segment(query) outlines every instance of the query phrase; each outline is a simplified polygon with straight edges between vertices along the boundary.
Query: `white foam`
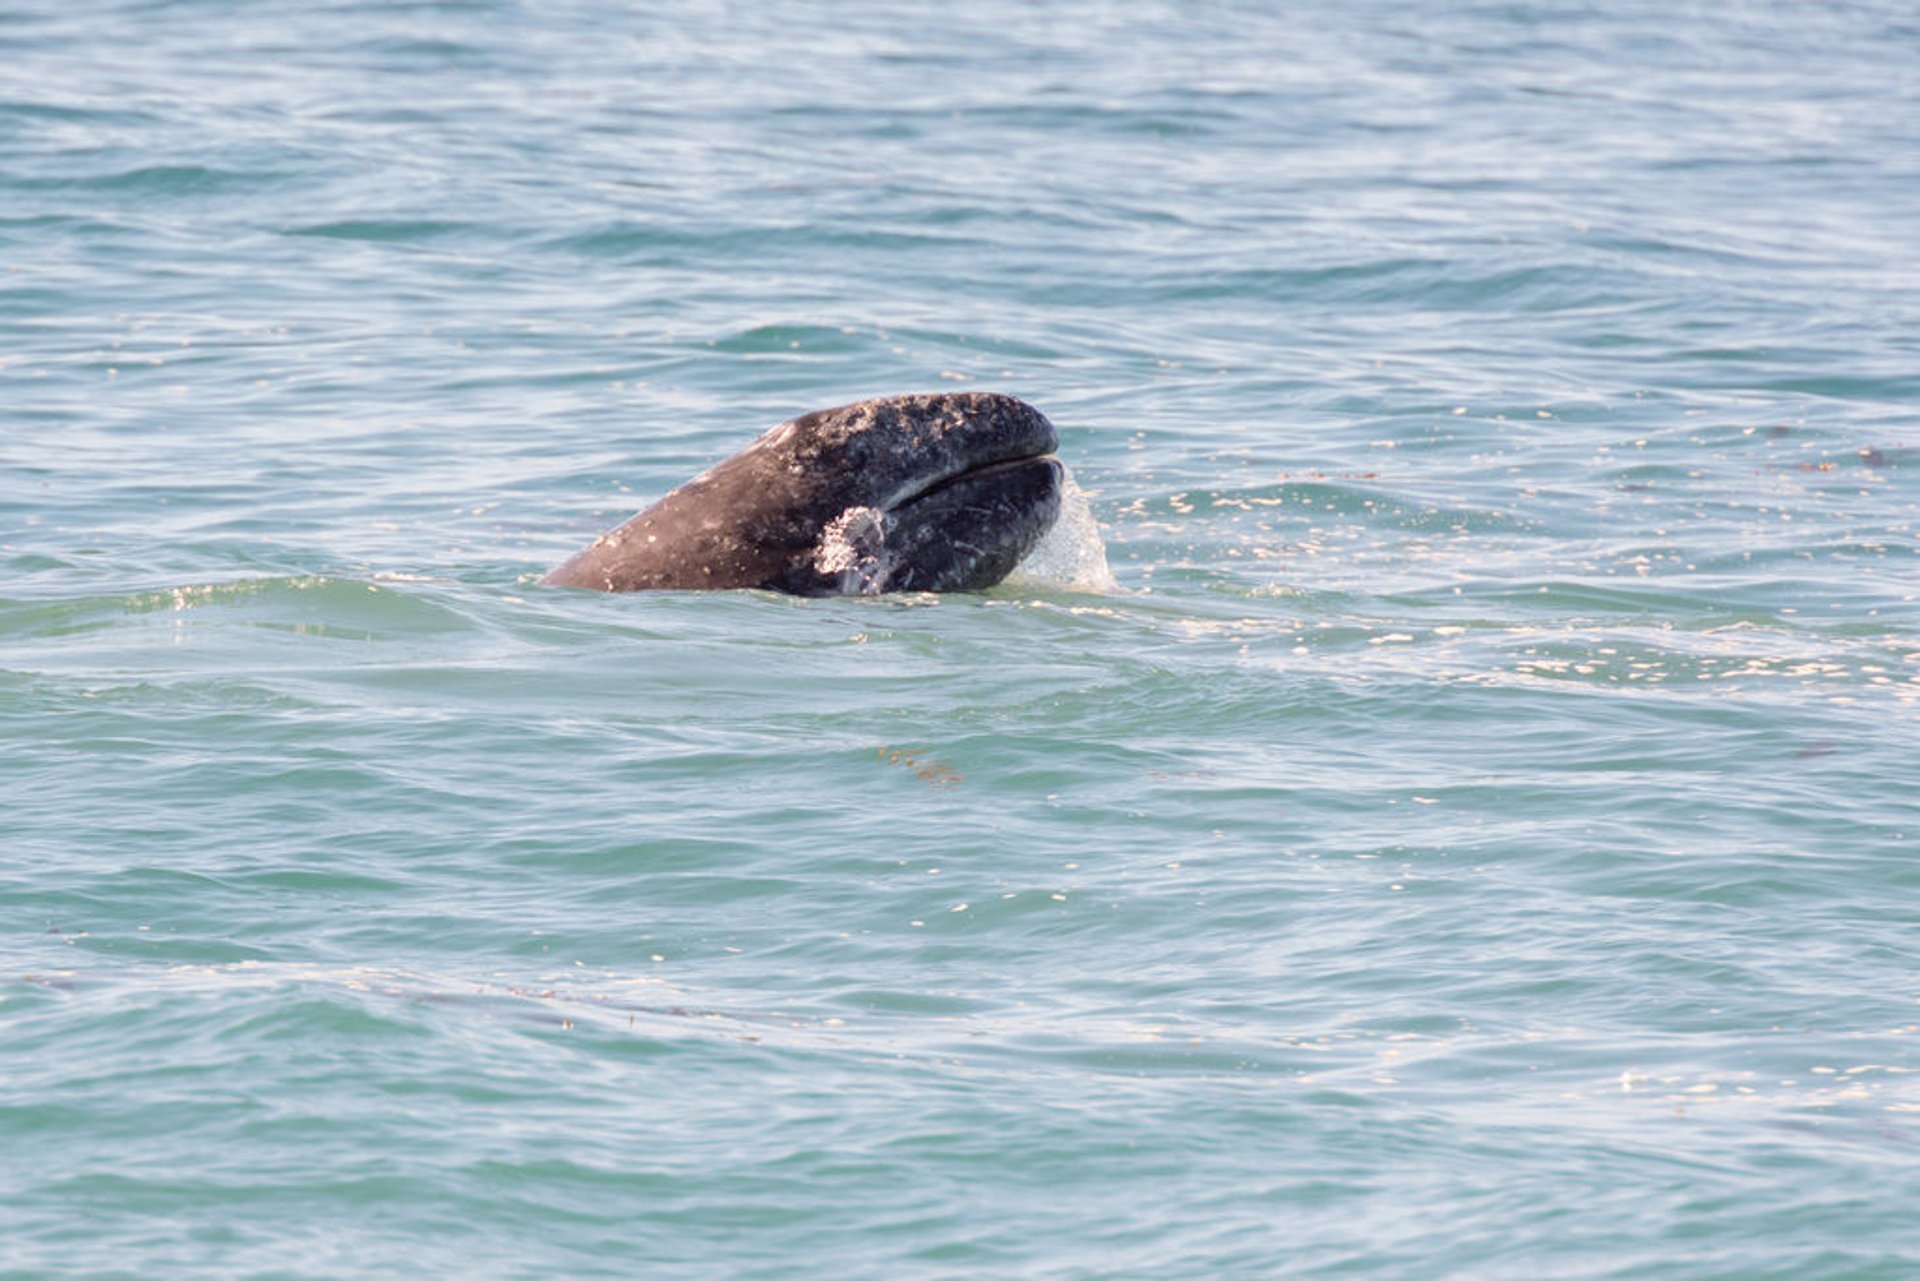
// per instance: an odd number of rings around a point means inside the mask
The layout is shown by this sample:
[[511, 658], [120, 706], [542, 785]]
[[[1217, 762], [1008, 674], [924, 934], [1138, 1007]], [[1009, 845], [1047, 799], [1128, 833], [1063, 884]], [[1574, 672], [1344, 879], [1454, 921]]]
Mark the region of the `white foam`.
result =
[[1118, 592], [1118, 585], [1108, 566], [1104, 544], [1086, 496], [1063, 465], [1061, 504], [1057, 522], [1007, 580], [1012, 585], [1100, 593]]

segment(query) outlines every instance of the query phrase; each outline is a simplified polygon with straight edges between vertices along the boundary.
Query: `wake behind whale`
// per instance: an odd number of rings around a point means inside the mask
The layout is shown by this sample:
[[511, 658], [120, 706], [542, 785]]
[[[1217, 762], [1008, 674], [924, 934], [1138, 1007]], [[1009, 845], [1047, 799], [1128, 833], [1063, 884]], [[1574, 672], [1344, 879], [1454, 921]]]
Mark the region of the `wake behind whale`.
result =
[[880, 398], [811, 413], [776, 426], [745, 449], [671, 492], [548, 573], [542, 583], [609, 591], [759, 588], [809, 596], [982, 590], [1001, 581], [1045, 536], [1060, 513], [1064, 476], [1054, 427], [1040, 411], [1014, 397], [993, 393], [936, 393]]

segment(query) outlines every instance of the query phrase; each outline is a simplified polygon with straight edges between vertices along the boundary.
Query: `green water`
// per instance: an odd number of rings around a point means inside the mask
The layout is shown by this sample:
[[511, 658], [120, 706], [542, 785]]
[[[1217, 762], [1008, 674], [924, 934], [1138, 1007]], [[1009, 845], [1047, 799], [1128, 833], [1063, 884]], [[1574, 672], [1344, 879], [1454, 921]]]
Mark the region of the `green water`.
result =
[[[0, 1275], [17, 1276], [1904, 1278], [1920, 1274], [1920, 563], [1920, 27], [1901, 5], [1007, 5], [961, 7], [101, 4], [0, 13]], [[1008, 390], [1048, 412], [1096, 522], [1110, 587], [1055, 559], [984, 595], [804, 601], [755, 593], [595, 595], [533, 581], [598, 532], [790, 415], [891, 391]]]

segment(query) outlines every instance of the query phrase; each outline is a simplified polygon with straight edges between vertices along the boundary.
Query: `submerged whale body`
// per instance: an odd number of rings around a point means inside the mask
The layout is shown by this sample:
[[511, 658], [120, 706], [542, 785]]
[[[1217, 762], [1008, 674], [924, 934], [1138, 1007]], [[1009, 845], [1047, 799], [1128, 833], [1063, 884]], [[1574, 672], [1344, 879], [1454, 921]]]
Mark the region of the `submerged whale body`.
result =
[[1038, 410], [1013, 397], [991, 393], [942, 393], [888, 397], [810, 413], [778, 425], [742, 451], [671, 492], [548, 573], [542, 583], [607, 591], [758, 588], [809, 596], [981, 590], [1001, 581], [1040, 540], [1058, 517], [1063, 475], [1054, 427]]

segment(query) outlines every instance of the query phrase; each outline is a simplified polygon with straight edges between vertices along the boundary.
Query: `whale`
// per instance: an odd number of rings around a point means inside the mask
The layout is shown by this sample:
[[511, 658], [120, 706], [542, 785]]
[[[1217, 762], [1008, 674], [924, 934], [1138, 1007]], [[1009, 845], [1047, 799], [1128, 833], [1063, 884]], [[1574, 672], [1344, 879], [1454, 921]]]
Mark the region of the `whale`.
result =
[[1064, 476], [1055, 428], [1042, 412], [1015, 397], [991, 391], [893, 395], [808, 413], [775, 426], [748, 446], [667, 494], [545, 574], [544, 584], [602, 591], [763, 589], [802, 597], [983, 590], [1003, 580], [1046, 534], [1059, 515]]

